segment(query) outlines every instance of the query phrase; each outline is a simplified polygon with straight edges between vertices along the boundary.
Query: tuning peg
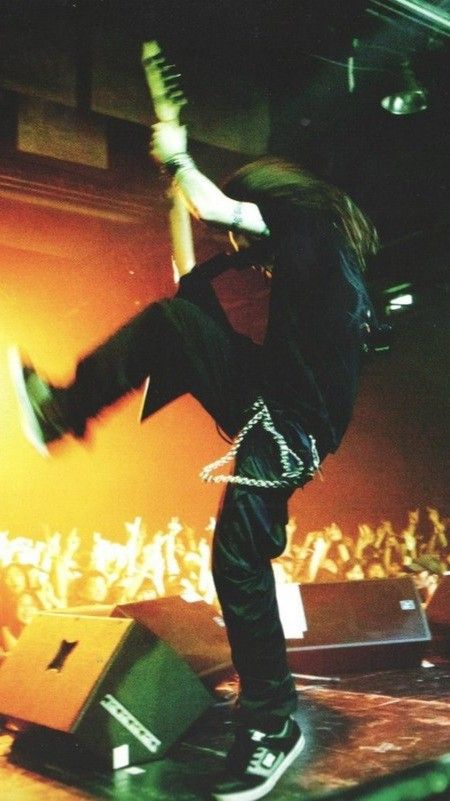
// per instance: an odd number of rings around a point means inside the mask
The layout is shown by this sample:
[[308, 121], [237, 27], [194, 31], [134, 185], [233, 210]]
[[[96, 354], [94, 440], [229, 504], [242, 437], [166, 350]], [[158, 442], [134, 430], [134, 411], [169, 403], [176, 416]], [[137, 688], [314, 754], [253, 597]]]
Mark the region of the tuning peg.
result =
[[182, 91], [173, 91], [169, 90], [169, 94], [171, 99], [179, 105], [188, 103]]
[[161, 55], [147, 55], [142, 58], [142, 63], [144, 67], [149, 66], [156, 66], [160, 69], [164, 69], [164, 65], [165, 61], [164, 57]]
[[182, 92], [182, 90], [180, 86], [178, 81], [174, 80], [168, 80], [164, 79], [164, 84], [167, 91], [178, 91]]
[[181, 74], [179, 72], [175, 72], [163, 70], [163, 76], [164, 80], [169, 80], [169, 79], [173, 80], [177, 80], [181, 78]]

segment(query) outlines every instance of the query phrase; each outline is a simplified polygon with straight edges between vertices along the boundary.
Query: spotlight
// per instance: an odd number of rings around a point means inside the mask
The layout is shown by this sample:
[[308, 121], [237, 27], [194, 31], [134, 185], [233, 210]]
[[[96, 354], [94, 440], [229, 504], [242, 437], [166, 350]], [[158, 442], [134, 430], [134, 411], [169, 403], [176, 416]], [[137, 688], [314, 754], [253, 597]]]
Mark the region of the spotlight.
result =
[[383, 98], [381, 102], [381, 106], [390, 113], [396, 115], [407, 115], [426, 110], [428, 106], [427, 92], [418, 82], [408, 60], [401, 65], [402, 85], [400, 91], [389, 95]]
[[415, 305], [416, 299], [415, 295], [413, 293], [410, 283], [404, 283], [384, 290], [384, 294], [388, 296], [386, 299], [388, 304], [385, 307], [385, 313], [388, 315], [394, 312], [398, 312], [403, 311], [412, 306]]
[[414, 301], [412, 294], [403, 294], [391, 298], [388, 305], [388, 309], [391, 311], [398, 311], [403, 309], [404, 307], [413, 305]]

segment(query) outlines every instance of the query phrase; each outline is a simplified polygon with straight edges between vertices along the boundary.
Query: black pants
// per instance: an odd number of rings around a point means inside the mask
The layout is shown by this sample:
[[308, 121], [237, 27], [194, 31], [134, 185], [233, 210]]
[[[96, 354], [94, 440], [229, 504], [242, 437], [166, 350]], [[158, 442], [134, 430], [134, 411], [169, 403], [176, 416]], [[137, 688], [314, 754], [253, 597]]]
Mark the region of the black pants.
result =
[[[216, 307], [212, 291], [205, 290], [200, 306], [183, 296], [151, 305], [80, 362], [74, 382], [65, 392], [74, 430], [81, 434], [87, 419], [97, 416], [103, 408], [140, 385], [148, 375], [155, 384], [172, 381], [177, 393], [191, 392], [227, 433], [234, 435], [248, 418], [250, 407], [259, 390], [258, 348], [251, 341], [236, 334]], [[261, 727], [293, 712], [297, 704], [295, 688], [286, 661], [285, 644], [276, 601], [274, 580], [270, 560], [283, 552], [286, 542], [287, 502], [291, 491], [228, 485], [222, 500], [213, 544], [213, 574], [227, 629], [234, 664], [240, 678], [240, 692], [237, 714], [247, 724]], [[237, 456], [235, 470], [240, 474], [255, 478], [272, 478], [280, 474], [279, 454], [271, 437], [259, 427], [254, 427], [244, 440]], [[293, 449], [303, 453], [308, 465], [311, 461], [307, 439], [300, 427], [278, 414], [276, 423]]]

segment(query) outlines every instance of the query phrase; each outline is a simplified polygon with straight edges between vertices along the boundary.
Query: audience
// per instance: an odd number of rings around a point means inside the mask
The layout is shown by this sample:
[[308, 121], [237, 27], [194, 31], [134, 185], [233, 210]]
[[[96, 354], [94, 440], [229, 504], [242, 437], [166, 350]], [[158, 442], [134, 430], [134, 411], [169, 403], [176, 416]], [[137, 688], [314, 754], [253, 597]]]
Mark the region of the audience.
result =
[[[173, 517], [169, 520], [165, 529], [149, 534], [141, 517], [125, 523], [124, 543], [114, 542], [95, 531], [87, 544], [75, 527], [65, 536], [59, 532], [50, 532], [42, 539], [20, 536], [14, 537], [7, 531], [0, 531], [0, 652], [7, 653], [12, 649], [24, 628], [38, 611], [56, 611], [70, 607], [105, 606], [156, 599], [163, 596], [180, 595], [187, 600], [203, 600], [219, 609], [210, 568], [211, 544], [216, 519], [210, 518], [202, 533]], [[408, 574], [413, 576], [424, 604], [429, 601], [437, 585], [439, 576], [450, 570], [447, 523], [435, 508], [426, 507], [426, 520], [420, 523], [420, 509], [409, 512], [405, 528], [396, 533], [390, 521], [384, 519], [376, 529], [366, 523], [359, 524], [356, 539], [345, 534], [335, 522], [321, 530], [300, 534], [295, 517], [290, 518], [286, 527], [287, 545], [283, 555], [273, 562], [276, 581], [282, 583], [328, 582], [395, 577]]]

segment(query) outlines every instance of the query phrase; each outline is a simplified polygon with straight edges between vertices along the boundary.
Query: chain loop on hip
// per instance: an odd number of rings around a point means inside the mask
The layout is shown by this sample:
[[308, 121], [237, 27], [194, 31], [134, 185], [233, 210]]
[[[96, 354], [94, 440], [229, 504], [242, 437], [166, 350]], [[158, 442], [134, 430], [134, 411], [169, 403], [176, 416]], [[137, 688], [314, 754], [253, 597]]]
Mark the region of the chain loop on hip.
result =
[[[211, 483], [229, 483], [252, 487], [265, 488], [291, 488], [299, 486], [304, 476], [311, 477], [320, 469], [320, 461], [315, 440], [312, 435], [308, 435], [311, 445], [312, 465], [307, 471], [302, 458], [288, 446], [284, 437], [275, 427], [269, 410], [263, 398], [259, 395], [252, 407], [253, 415], [240, 431], [234, 440], [231, 448], [225, 455], [204, 467], [199, 474], [201, 480]], [[273, 437], [278, 446], [282, 471], [280, 478], [270, 479], [259, 479], [238, 475], [212, 474], [218, 469], [233, 461], [246, 435], [258, 424], [261, 424], [264, 430]]]

